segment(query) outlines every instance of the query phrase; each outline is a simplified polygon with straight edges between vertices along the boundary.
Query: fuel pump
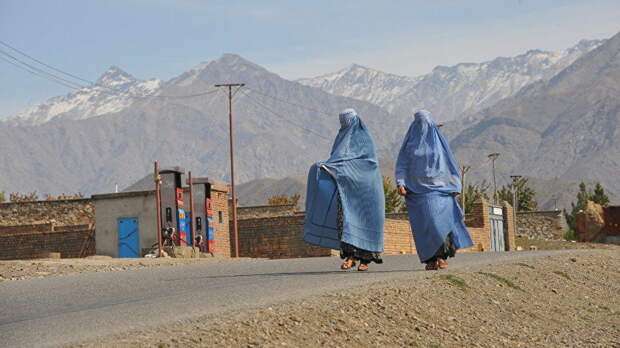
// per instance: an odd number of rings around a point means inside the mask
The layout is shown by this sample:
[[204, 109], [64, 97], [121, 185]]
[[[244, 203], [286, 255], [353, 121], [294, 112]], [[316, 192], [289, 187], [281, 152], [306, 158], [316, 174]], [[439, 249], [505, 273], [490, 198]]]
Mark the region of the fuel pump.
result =
[[187, 246], [187, 235], [189, 231], [186, 221], [186, 213], [184, 207], [184, 203], [182, 182], [182, 177], [184, 173], [183, 169], [176, 167], [175, 168], [160, 171], [161, 183], [161, 203], [162, 231], [165, 237], [170, 238], [175, 245]]

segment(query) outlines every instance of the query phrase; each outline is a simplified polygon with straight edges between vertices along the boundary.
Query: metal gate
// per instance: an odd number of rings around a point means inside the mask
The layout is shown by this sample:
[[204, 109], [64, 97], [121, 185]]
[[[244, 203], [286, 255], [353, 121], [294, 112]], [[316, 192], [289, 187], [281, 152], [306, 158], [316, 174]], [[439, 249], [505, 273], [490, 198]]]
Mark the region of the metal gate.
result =
[[505, 246], [503, 216], [503, 208], [500, 206], [489, 205], [490, 235], [490, 241], [491, 251], [497, 252], [506, 250]]
[[139, 227], [138, 218], [118, 218], [118, 257], [123, 258], [136, 258], [140, 257], [139, 236]]

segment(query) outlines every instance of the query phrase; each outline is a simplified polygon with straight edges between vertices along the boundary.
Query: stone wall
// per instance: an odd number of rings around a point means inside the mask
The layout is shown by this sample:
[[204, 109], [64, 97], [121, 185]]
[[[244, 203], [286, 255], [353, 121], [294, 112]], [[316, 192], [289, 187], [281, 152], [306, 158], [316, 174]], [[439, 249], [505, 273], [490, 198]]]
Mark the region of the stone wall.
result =
[[21, 259], [30, 259], [44, 257], [51, 252], [58, 252], [64, 258], [72, 258], [83, 257], [95, 254], [95, 232], [92, 224], [67, 226], [58, 226], [51, 223], [44, 224], [25, 225], [15, 226], [0, 226], [0, 260]]
[[517, 212], [517, 237], [520, 237], [534, 239], [562, 239], [564, 233], [562, 220], [563, 218], [561, 211], [536, 211], [532, 212]]
[[75, 200], [62, 200], [8, 203], [0, 203], [0, 226], [6, 226], [27, 225], [48, 223], [52, 223], [58, 225], [69, 225], [94, 224], [94, 207], [91, 199], [77, 199]]

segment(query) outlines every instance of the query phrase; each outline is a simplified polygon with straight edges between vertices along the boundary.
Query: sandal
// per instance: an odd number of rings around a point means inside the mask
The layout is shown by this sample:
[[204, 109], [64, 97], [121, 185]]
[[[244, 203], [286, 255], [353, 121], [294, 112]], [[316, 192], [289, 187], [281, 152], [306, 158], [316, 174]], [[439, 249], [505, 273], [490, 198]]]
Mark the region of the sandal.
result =
[[358, 271], [368, 271], [368, 265], [361, 263], [358, 267]]
[[347, 258], [341, 265], [341, 267], [339, 267], [343, 270], [347, 270], [350, 269], [356, 265], [356, 263], [354, 259], [352, 258]]
[[446, 260], [439, 258], [437, 261], [437, 268], [440, 269], [444, 269], [448, 268], [448, 264]]
[[438, 262], [436, 261], [429, 261], [426, 265], [425, 269], [428, 271], [431, 270], [438, 270]]

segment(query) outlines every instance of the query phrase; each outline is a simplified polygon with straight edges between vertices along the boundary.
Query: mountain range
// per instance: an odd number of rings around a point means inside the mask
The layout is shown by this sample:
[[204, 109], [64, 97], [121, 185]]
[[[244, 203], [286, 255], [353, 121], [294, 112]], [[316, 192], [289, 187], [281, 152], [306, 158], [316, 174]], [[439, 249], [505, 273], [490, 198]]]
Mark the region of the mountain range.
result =
[[469, 112], [474, 112], [491, 105], [502, 99], [512, 96], [525, 86], [535, 81], [546, 80], [554, 76], [584, 54], [600, 46], [605, 40], [582, 40], [577, 45], [559, 52], [532, 50], [514, 57], [500, 57], [484, 63], [463, 63], [452, 66], [438, 66], [430, 73], [415, 77], [400, 76], [386, 73], [354, 64], [340, 71], [313, 78], [298, 79], [300, 83], [322, 89], [330, 93], [367, 101], [378, 105], [395, 114], [411, 115], [414, 110], [422, 108], [432, 110], [440, 122], [454, 120]]
[[617, 140], [620, 115], [618, 57], [620, 39], [617, 35], [608, 40], [582, 41], [576, 46], [557, 53], [533, 50], [521, 55], [478, 64], [465, 63], [450, 67], [437, 67], [429, 74], [417, 77], [391, 75], [355, 65], [338, 73], [311, 79], [289, 81], [237, 55], [227, 54], [216, 60], [204, 62], [168, 81], [153, 80], [141, 81], [116, 67], [111, 68], [94, 84], [64, 96], [53, 98], [0, 123], [0, 169], [0, 191], [36, 191], [54, 194], [79, 191], [87, 194], [112, 191], [116, 185], [127, 187], [151, 171], [153, 161], [158, 159], [163, 166], [181, 166], [192, 170], [194, 174], [228, 180], [228, 107], [223, 91], [212, 87], [216, 83], [245, 82], [247, 86], [235, 93], [234, 107], [237, 181], [244, 183], [239, 190], [251, 203], [261, 203], [268, 194], [296, 193], [310, 163], [326, 157], [339, 125], [336, 114], [344, 108], [353, 107], [361, 115], [375, 137], [384, 166], [393, 166], [393, 159], [410, 122], [412, 110], [423, 107], [431, 110], [438, 121], [446, 123], [442, 130], [450, 140], [459, 162], [472, 166], [471, 181], [490, 180], [489, 152], [500, 152], [497, 167], [500, 184], [511, 174], [522, 174], [540, 182], [551, 181], [562, 187], [582, 179], [601, 181], [612, 193], [620, 191], [620, 185], [615, 173], [620, 169]]

